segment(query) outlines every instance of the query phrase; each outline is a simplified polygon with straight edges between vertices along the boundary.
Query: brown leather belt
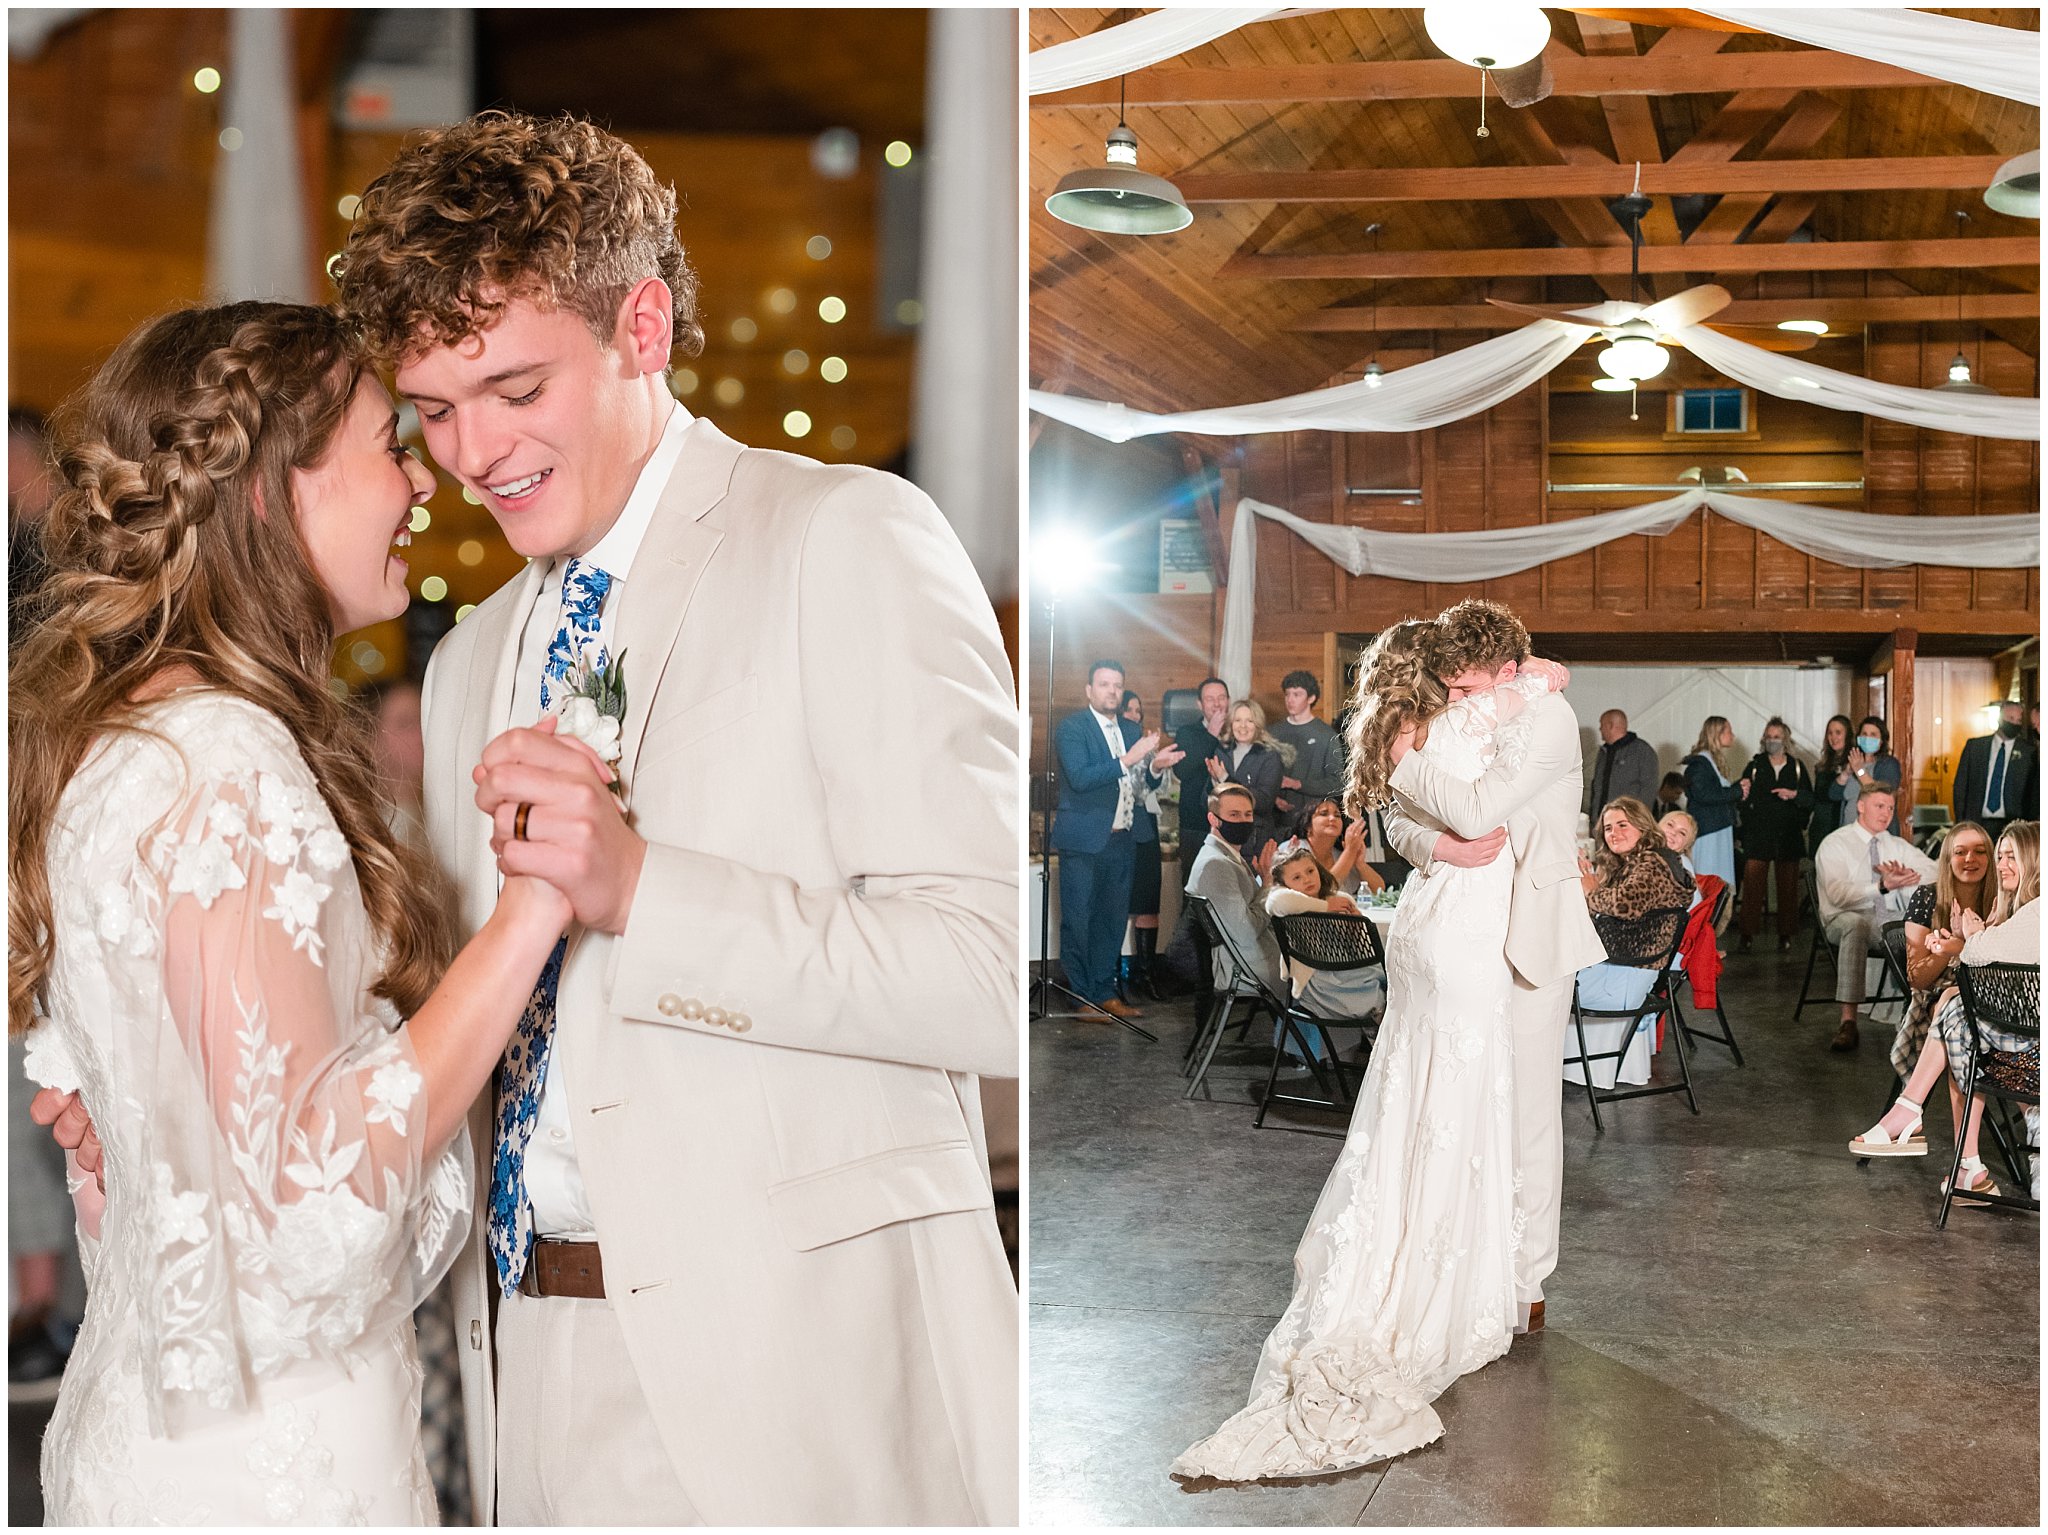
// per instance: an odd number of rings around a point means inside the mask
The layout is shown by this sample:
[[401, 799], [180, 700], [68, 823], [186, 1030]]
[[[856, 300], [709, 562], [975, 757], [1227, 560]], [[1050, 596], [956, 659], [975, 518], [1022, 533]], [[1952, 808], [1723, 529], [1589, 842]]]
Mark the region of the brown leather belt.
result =
[[601, 1253], [595, 1241], [573, 1241], [541, 1237], [536, 1239], [531, 1256], [518, 1286], [520, 1293], [532, 1297], [563, 1297], [600, 1300], [605, 1298]]

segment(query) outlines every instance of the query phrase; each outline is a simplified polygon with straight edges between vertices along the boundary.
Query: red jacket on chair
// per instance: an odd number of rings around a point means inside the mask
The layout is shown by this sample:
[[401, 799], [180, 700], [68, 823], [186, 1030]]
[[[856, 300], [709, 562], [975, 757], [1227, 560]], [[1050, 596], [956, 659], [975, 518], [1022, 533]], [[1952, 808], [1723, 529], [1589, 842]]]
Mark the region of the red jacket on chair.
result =
[[1700, 899], [1690, 914], [1687, 927], [1680, 945], [1680, 954], [1694, 1001], [1700, 1006], [1711, 1009], [1716, 1005], [1718, 979], [1721, 969], [1713, 918], [1725, 882], [1717, 876], [1701, 874], [1696, 881]]

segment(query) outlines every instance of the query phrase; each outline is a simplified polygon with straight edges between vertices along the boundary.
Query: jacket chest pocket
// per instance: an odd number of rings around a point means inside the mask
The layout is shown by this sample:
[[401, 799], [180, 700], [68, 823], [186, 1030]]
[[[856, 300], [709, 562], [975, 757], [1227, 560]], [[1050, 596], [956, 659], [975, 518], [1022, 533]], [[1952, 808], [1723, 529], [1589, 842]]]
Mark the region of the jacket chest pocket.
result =
[[670, 754], [686, 749], [702, 739], [742, 721], [757, 711], [756, 674], [748, 675], [708, 695], [651, 725], [643, 740], [642, 751]]

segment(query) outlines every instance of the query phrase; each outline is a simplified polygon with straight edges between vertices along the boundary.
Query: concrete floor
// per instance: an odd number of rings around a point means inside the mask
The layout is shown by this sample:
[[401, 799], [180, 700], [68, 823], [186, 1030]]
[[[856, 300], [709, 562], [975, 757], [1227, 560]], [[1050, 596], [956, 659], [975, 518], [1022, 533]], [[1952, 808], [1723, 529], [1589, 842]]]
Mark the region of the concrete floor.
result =
[[[2039, 1222], [2029, 1213], [1958, 1207], [1945, 1234], [1932, 1227], [1949, 1146], [1947, 1104], [1930, 1105], [1932, 1156], [1857, 1168], [1844, 1143], [1874, 1119], [1885, 1091], [1890, 1030], [1868, 1028], [1857, 1056], [1830, 1055], [1831, 1007], [1790, 1020], [1806, 950], [1797, 953], [1731, 957], [1724, 998], [1749, 1064], [1740, 1070], [1718, 1046], [1696, 1047], [1697, 1119], [1676, 1095], [1604, 1107], [1608, 1134], [1596, 1139], [1582, 1096], [1568, 1089], [1562, 1263], [1547, 1288], [1547, 1328], [1439, 1399], [1446, 1437], [1421, 1452], [1347, 1473], [1278, 1484], [1182, 1487], [1165, 1472], [1172, 1458], [1243, 1404], [1260, 1344], [1287, 1300], [1293, 1248], [1339, 1143], [1251, 1123], [1269, 1055], [1226, 1047], [1211, 1077], [1216, 1101], [1181, 1101], [1179, 1063], [1193, 1023], [1186, 1001], [1147, 1008], [1159, 1045], [1095, 1022], [1035, 1023], [1031, 1043], [1030, 1521], [1042, 1525], [2038, 1524]], [[1336, 1129], [1342, 1122], [1307, 1111], [1293, 1123]]]

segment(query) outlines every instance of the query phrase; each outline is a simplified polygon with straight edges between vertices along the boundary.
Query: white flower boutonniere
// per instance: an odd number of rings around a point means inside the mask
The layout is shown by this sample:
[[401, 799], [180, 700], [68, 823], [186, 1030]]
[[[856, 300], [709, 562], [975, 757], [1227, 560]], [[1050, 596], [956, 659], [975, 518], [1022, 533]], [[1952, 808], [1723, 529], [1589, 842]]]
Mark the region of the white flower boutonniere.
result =
[[558, 715], [557, 736], [584, 743], [607, 765], [616, 766], [622, 755], [621, 735], [627, 707], [627, 693], [623, 675], [624, 651], [609, 667], [594, 667], [585, 660]]

